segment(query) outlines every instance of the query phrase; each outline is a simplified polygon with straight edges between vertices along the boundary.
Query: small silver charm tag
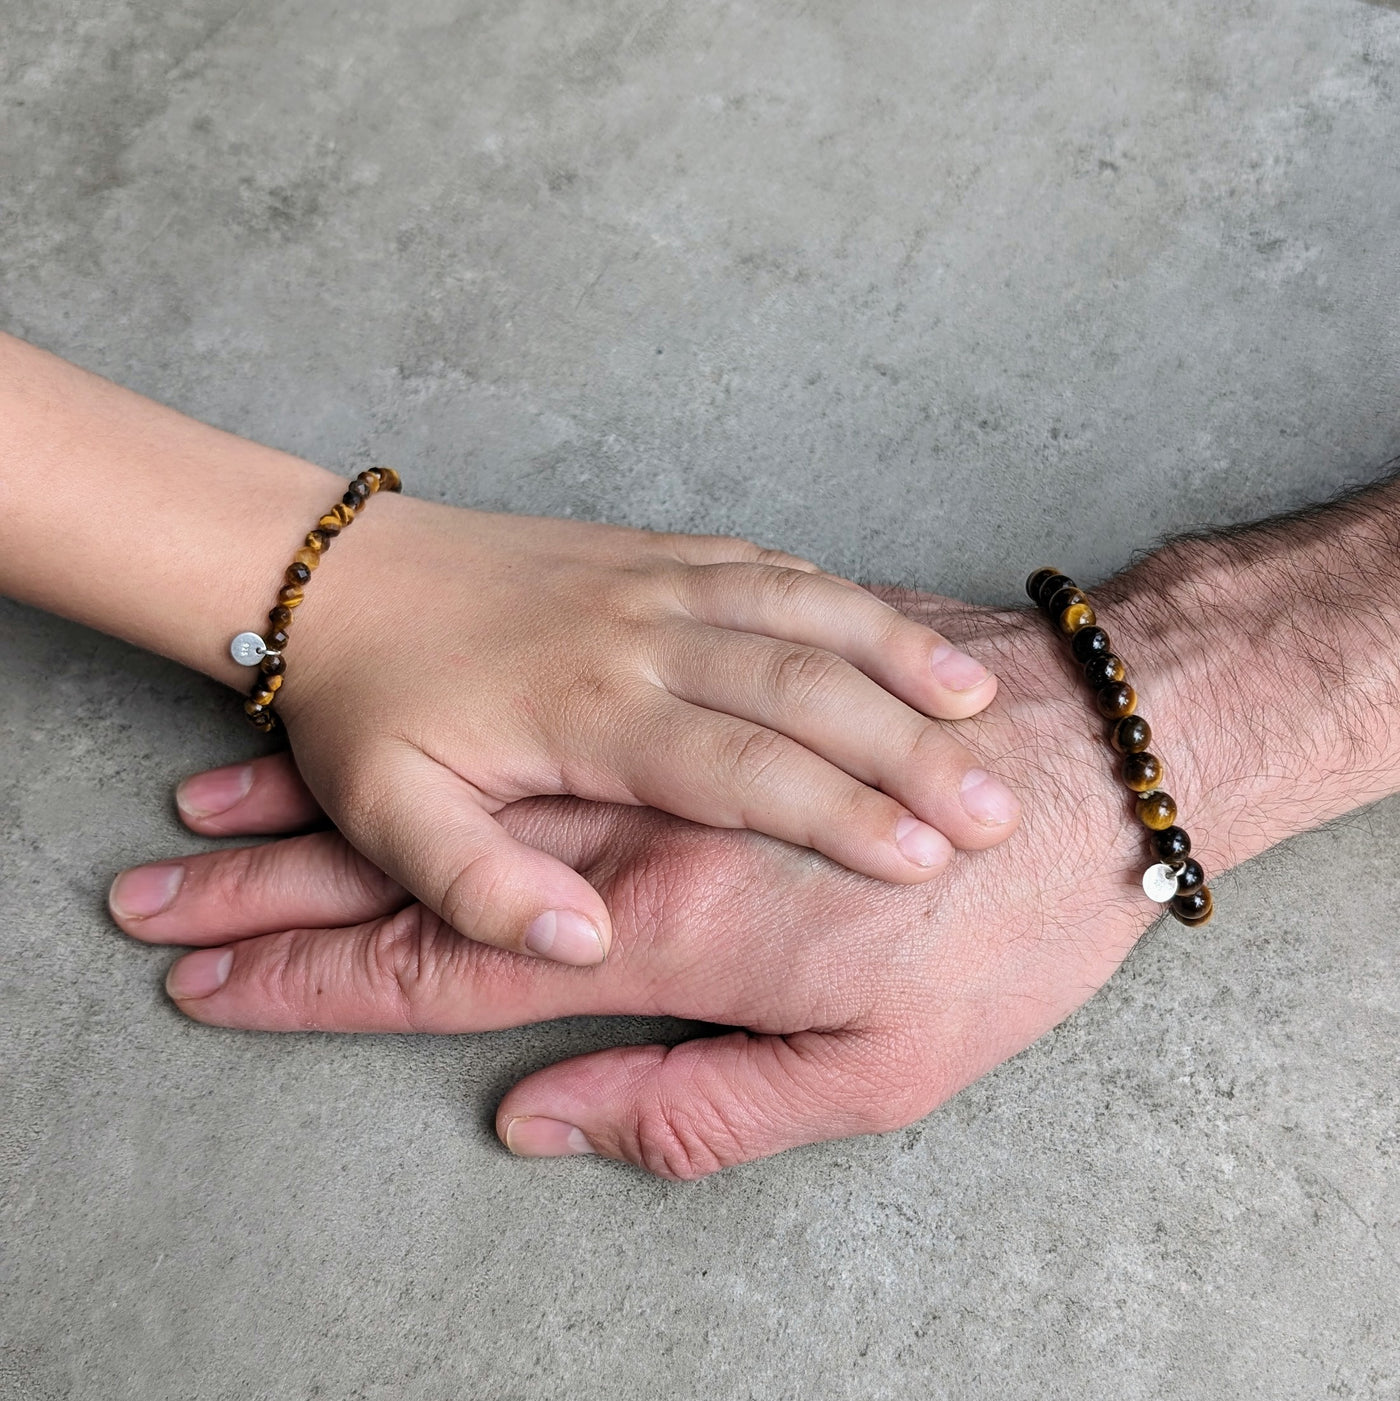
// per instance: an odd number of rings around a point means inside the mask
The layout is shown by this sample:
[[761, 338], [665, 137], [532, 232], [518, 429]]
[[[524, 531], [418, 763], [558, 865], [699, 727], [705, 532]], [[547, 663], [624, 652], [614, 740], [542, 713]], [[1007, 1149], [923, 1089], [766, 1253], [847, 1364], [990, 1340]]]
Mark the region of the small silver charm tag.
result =
[[230, 652], [236, 663], [245, 666], [257, 666], [267, 653], [266, 643], [260, 635], [254, 632], [249, 631], [241, 633], [234, 638], [230, 646]]
[[1167, 904], [1178, 894], [1178, 875], [1172, 867], [1164, 862], [1148, 867], [1143, 879], [1143, 887], [1149, 898], [1158, 903]]

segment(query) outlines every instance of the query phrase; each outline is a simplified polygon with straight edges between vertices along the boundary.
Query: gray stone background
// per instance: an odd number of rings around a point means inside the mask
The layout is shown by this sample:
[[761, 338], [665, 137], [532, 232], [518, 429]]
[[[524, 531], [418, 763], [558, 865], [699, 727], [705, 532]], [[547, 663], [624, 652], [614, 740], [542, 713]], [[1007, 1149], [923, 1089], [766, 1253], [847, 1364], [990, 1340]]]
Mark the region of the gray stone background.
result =
[[[858, 575], [1004, 601], [1046, 556], [1093, 578], [1172, 529], [1241, 519], [1329, 494], [1400, 453], [1400, 12], [1355, 0], [869, 0], [0, 0], [0, 324], [190, 413], [330, 464], [401, 463], [415, 491], [449, 501], [751, 535]], [[904, 1135], [811, 1148], [686, 1188], [594, 1160], [522, 1164], [494, 1144], [489, 1114], [513, 1077], [557, 1057], [668, 1028], [584, 1020], [471, 1039], [237, 1035], [186, 1024], [159, 991], [169, 954], [125, 942], [105, 922], [104, 887], [121, 865], [192, 847], [169, 808], [179, 775], [253, 750], [217, 687], [81, 629], [1, 604], [0, 1398], [211, 1398], [1295, 1398], [1400, 1396], [1400, 979], [1396, 966], [1400, 806], [1388, 802], [1275, 852], [1224, 881], [1225, 912], [1204, 938], [1169, 923], [1141, 946], [1112, 985], [1060, 1031]], [[120, 481], [93, 508], [120, 518]]]

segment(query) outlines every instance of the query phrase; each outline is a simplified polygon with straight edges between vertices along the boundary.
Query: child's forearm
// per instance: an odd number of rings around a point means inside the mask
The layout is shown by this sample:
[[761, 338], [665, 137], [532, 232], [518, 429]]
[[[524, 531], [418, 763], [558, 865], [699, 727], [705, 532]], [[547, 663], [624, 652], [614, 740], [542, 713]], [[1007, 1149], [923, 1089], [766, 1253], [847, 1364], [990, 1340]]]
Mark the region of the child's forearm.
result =
[[245, 684], [248, 674], [229, 657], [228, 641], [241, 630], [262, 630], [283, 571], [306, 531], [344, 490], [339, 478], [318, 466], [201, 424], [0, 332], [0, 592], [117, 636], [232, 684]]

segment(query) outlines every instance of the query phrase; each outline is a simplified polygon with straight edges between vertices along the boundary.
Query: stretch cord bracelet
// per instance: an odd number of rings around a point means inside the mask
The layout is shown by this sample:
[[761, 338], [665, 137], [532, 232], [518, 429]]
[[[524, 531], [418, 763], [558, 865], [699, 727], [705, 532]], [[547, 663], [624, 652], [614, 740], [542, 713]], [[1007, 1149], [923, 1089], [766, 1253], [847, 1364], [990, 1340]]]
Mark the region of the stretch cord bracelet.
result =
[[250, 631], [238, 634], [230, 644], [231, 656], [241, 665], [259, 668], [259, 674], [243, 707], [252, 725], [267, 733], [278, 725], [273, 706], [286, 675], [285, 648], [294, 612], [303, 599], [305, 586], [332, 541], [351, 524], [370, 497], [380, 490], [400, 492], [402, 484], [398, 473], [390, 467], [374, 467], [360, 473], [350, 483], [340, 502], [319, 518], [286, 571], [275, 605], [268, 616], [270, 627], [265, 635]]
[[1109, 636], [1097, 623], [1095, 612], [1086, 594], [1058, 569], [1046, 567], [1034, 571], [1027, 580], [1027, 594], [1069, 639], [1073, 657], [1082, 665], [1086, 682], [1096, 693], [1097, 709], [1111, 724], [1108, 741], [1122, 758], [1122, 779], [1136, 796], [1136, 815], [1150, 833], [1151, 847], [1157, 860], [1143, 875], [1143, 890], [1156, 902], [1169, 905], [1175, 918], [1192, 927], [1206, 924], [1214, 913], [1213, 897], [1200, 864], [1191, 857], [1191, 838], [1178, 824], [1176, 802], [1160, 786], [1165, 772], [1161, 760], [1147, 750], [1152, 738], [1151, 726], [1136, 711], [1138, 697], [1126, 678], [1126, 664], [1112, 652]]

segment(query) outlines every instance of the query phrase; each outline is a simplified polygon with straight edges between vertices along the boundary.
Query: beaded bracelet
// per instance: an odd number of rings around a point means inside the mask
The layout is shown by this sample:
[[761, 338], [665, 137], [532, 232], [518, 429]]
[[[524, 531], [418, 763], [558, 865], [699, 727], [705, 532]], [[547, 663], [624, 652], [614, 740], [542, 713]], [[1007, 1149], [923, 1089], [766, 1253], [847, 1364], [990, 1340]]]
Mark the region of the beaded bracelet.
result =
[[230, 644], [231, 655], [240, 665], [259, 667], [259, 675], [243, 707], [253, 726], [268, 733], [278, 725], [272, 707], [285, 678], [286, 666], [284, 652], [294, 611], [304, 597], [304, 587], [333, 539], [352, 522], [369, 498], [380, 489], [399, 493], [402, 485], [398, 472], [389, 467], [373, 467], [361, 473], [351, 481], [341, 501], [320, 517], [287, 569], [275, 604], [268, 616], [270, 628], [265, 636], [251, 631], [240, 633]]
[[1201, 865], [1191, 857], [1191, 838], [1176, 822], [1176, 802], [1159, 787], [1165, 771], [1160, 759], [1147, 750], [1153, 736], [1148, 722], [1136, 713], [1138, 695], [1126, 679], [1126, 666], [1112, 651], [1108, 634], [1098, 626], [1095, 612], [1086, 594], [1056, 568], [1042, 567], [1028, 576], [1027, 594], [1070, 640], [1072, 655], [1083, 667], [1085, 680], [1096, 693], [1097, 709], [1111, 724], [1108, 741], [1122, 758], [1122, 778], [1136, 796], [1136, 815], [1151, 834], [1150, 841], [1157, 860], [1143, 876], [1143, 889], [1153, 901], [1169, 905], [1174, 916], [1186, 925], [1199, 926], [1210, 921], [1215, 907]]

